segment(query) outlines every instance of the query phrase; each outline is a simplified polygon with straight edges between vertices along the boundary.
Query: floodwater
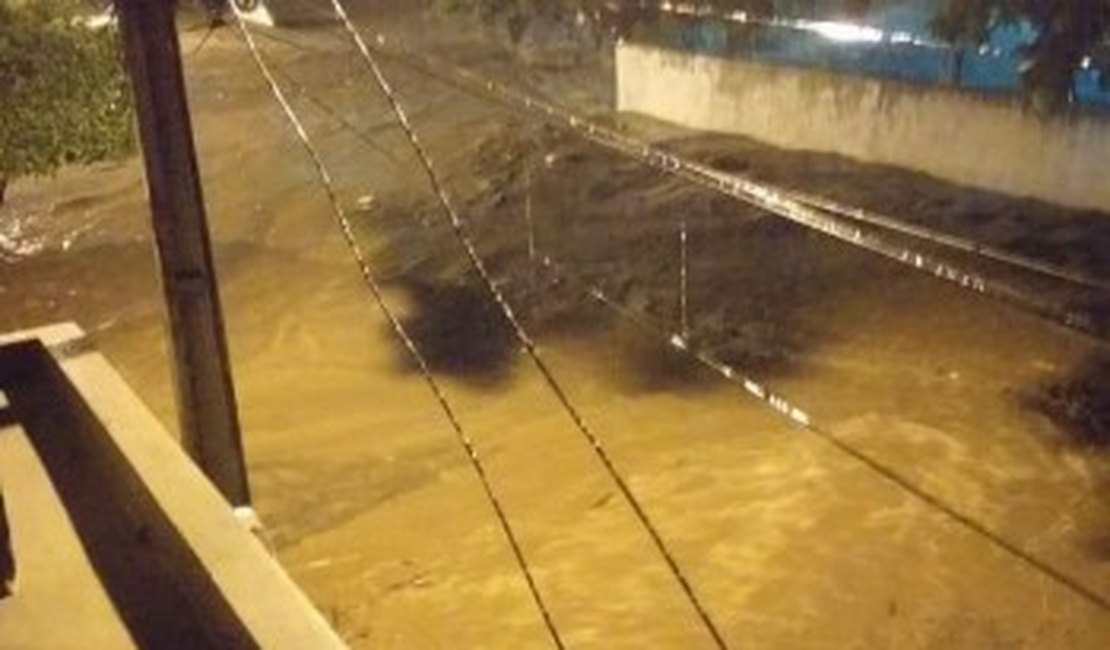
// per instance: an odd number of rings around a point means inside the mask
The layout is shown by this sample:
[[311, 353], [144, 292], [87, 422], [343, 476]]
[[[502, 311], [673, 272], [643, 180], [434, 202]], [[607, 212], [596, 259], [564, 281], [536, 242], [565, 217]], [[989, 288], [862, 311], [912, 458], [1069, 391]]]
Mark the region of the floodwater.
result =
[[[703, 211], [691, 221], [691, 320], [698, 325], [725, 305], [767, 310], [745, 325], [785, 352], [768, 364], [736, 352], [817, 426], [930, 497], [918, 498], [876, 469], [786, 419], [597, 304], [566, 299], [567, 285], [518, 291], [513, 260], [492, 260], [510, 296], [531, 295], [536, 305], [521, 311], [537, 327], [540, 351], [584, 420], [599, 437], [732, 648], [1105, 648], [1110, 643], [1110, 476], [1106, 451], [1076, 445], [1025, 397], [1101, 357], [1101, 345], [1003, 306], [821, 240], [776, 226], [731, 256], [711, 247], [735, 239], [713, 201], [667, 201], [676, 215]], [[543, 625], [464, 451], [374, 307], [332, 221], [312, 171], [238, 42], [222, 31], [186, 63], [256, 505], [283, 563], [355, 648], [551, 648]], [[674, 577], [571, 419], [466, 276], [442, 229], [428, 236], [419, 221], [437, 218], [410, 153], [354, 59], [321, 44], [322, 53], [305, 53], [267, 43], [268, 52], [305, 84], [338, 106], [389, 154], [362, 144], [303, 102], [309, 127], [332, 167], [390, 299], [431, 356], [447, 395], [473, 438], [567, 648], [700, 648], [713, 646]], [[1, 215], [0, 324], [6, 330], [72, 318], [90, 331], [101, 349], [170, 429], [175, 428], [160, 307], [139, 162], [63, 171], [56, 178], [16, 183]], [[641, 268], [646, 251], [663, 256], [675, 241], [651, 225], [610, 230], [573, 220], [593, 213], [559, 188], [575, 163], [536, 181], [541, 241], [551, 251], [596, 250], [571, 261], [633, 304], [644, 296], [635, 274], [619, 275], [612, 268]], [[505, 114], [399, 68], [388, 68], [467, 211], [483, 207], [476, 145], [504, 128]], [[488, 221], [477, 233], [488, 242], [520, 236], [519, 222]], [[573, 305], [550, 319], [535, 315], [547, 295]], [[648, 269], [640, 285], [661, 283], [674, 259]], [[644, 297], [641, 307], [662, 321], [673, 313]]]

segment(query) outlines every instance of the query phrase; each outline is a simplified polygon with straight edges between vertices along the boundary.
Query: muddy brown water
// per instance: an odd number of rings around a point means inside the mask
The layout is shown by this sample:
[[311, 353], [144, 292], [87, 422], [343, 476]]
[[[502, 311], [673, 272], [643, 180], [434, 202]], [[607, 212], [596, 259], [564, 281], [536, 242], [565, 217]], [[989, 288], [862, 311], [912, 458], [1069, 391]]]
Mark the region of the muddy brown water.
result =
[[[1110, 615], [777, 414], [550, 277], [521, 277], [520, 192], [498, 185], [481, 147], [505, 133], [505, 114], [398, 68], [391, 68], [456, 196], [479, 220], [474, 233], [570, 397], [604, 442], [733, 648], [1105, 648], [1110, 641]], [[362, 287], [308, 166], [234, 38], [218, 32], [187, 67], [254, 491], [283, 563], [355, 648], [542, 648], [551, 646], [481, 489], [445, 421]], [[663, 324], [674, 324], [674, 215], [691, 217], [691, 319], [716, 352], [752, 369], [810, 414], [814, 422], [1105, 599], [1110, 597], [1110, 509], [1106, 453], [1070, 443], [1058, 425], [1023, 399], [1036, 387], [1061, 382], [1102, 355], [1100, 345], [1044, 322], [795, 230], [626, 170], [607, 178], [603, 159], [562, 159], [536, 181], [538, 232], [544, 249]], [[436, 224], [423, 180], [397, 133], [376, 135], [400, 166], [304, 107], [393, 303], [426, 351], [484, 460], [569, 648], [711, 648], [680, 590], [592, 453], [478, 290], [448, 232]], [[23, 247], [0, 266], [0, 325], [9, 330], [61, 319], [77, 319], [171, 431], [175, 429], [159, 300], [138, 162], [133, 160], [15, 184], [0, 223]], [[329, 46], [315, 55], [269, 44], [267, 51], [361, 126], [379, 124], [387, 108], [363, 85], [356, 62]], [[373, 208], [357, 210], [358, 198], [372, 195]]]

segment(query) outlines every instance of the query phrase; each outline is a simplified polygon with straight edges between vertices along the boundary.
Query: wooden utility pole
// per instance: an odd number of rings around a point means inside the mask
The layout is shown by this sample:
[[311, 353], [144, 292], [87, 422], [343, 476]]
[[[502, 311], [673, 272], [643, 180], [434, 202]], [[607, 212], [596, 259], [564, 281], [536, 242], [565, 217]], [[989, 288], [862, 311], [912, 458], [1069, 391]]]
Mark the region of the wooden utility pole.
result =
[[144, 157], [152, 220], [166, 302], [174, 365], [173, 370], [182, 441], [187, 451], [233, 506], [247, 506], [250, 500], [233, 386], [187, 101], [174, 14], [175, 3], [170, 0], [115, 0], [126, 64], [131, 81]]

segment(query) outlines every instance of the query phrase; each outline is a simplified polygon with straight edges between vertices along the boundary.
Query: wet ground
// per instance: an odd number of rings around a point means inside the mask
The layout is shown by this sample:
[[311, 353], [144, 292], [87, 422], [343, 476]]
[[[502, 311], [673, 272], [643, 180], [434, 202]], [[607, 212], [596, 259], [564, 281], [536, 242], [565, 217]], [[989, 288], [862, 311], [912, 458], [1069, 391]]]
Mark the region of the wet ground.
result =
[[[1104, 648], [1110, 641], [1110, 463], [1106, 450], [1072, 431], [1079, 422], [1101, 422], [1097, 401], [1076, 395], [1104, 363], [1102, 343], [654, 175], [391, 63], [391, 74], [502, 286], [519, 308], [560, 383], [605, 445], [729, 642], [735, 648]], [[543, 648], [550, 642], [482, 491], [444, 418], [367, 295], [303, 155], [235, 37], [224, 29], [185, 60], [257, 507], [287, 568], [356, 648]], [[393, 303], [430, 359], [483, 458], [568, 648], [712, 648], [678, 586], [596, 458], [497, 316], [436, 210], [411, 154], [355, 58], [333, 37], [305, 28], [291, 35], [310, 50], [261, 41], [284, 72], [373, 139], [372, 147], [294, 92]], [[77, 320], [170, 429], [174, 418], [140, 165], [130, 160], [15, 184], [0, 217], [5, 256], [0, 268], [0, 330], [64, 319]], [[581, 298], [578, 285], [528, 266], [525, 196], [529, 194], [538, 248], [669, 331], [679, 327], [677, 220], [689, 223], [689, 314], [693, 340], [761, 379], [809, 413], [814, 424], [929, 496], [929, 502], [675, 353], [604, 307]], [[846, 199], [883, 201], [871, 172], [838, 162], [836, 179], [821, 184]], [[673, 143], [703, 156], [751, 155], [754, 170], [781, 155], [710, 137]], [[569, 74], [531, 70], [517, 78], [568, 94]], [[478, 49], [465, 58], [505, 77], [513, 67]], [[573, 101], [604, 103], [596, 74]], [[433, 37], [431, 28], [414, 33], [449, 52], [463, 37]], [[994, 196], [991, 211], [1016, 205]], [[185, 34], [187, 52], [202, 34]]]

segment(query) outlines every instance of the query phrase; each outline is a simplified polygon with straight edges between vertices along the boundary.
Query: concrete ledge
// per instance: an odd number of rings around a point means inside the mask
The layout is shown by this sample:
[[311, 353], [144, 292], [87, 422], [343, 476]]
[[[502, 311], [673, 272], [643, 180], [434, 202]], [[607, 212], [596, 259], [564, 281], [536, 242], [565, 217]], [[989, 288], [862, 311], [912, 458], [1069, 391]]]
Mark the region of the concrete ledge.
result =
[[[84, 344], [81, 330], [68, 324], [0, 337], [0, 387], [10, 403], [6, 425], [0, 425], [0, 478], [12, 533], [18, 585], [16, 595], [0, 601], [0, 648], [238, 648], [311, 649], [343, 648], [344, 644], [258, 540], [242, 524], [225, 501], [102, 356]], [[60, 619], [76, 619], [80, 624], [57, 625]]]

